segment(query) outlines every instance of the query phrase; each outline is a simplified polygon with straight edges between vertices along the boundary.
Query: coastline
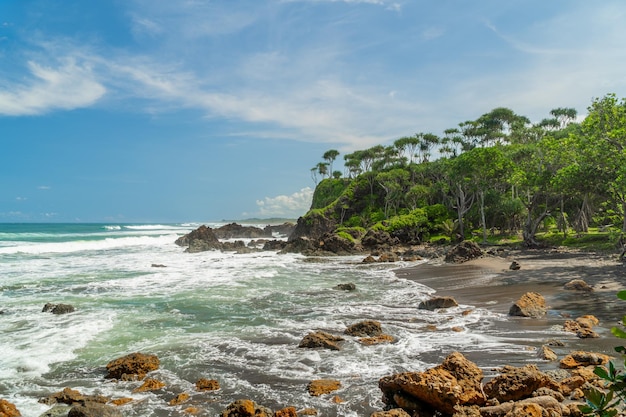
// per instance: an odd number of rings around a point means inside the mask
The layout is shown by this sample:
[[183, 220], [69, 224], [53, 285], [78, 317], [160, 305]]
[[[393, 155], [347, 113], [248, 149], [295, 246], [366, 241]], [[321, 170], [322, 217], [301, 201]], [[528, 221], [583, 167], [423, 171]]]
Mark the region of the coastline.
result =
[[[626, 303], [616, 297], [616, 293], [626, 287], [626, 265], [615, 256], [561, 249], [544, 250], [512, 250], [493, 255], [487, 255], [459, 264], [444, 263], [442, 259], [434, 259], [418, 265], [397, 270], [396, 275], [400, 278], [414, 281], [434, 289], [436, 296], [451, 296], [460, 304], [488, 310], [506, 316], [512, 304], [527, 292], [537, 292], [544, 296], [548, 309], [547, 315], [539, 319], [509, 317], [497, 331], [508, 335], [510, 341], [518, 338], [521, 350], [539, 350], [544, 342], [553, 339], [561, 341], [566, 345], [555, 350], [560, 358], [574, 350], [592, 351], [615, 356], [614, 346], [624, 345], [626, 341], [613, 336], [610, 329], [619, 324], [626, 313]], [[578, 339], [575, 334], [562, 331], [564, 321], [588, 314], [596, 316], [601, 322], [593, 329], [601, 336], [597, 338]], [[520, 366], [528, 362], [528, 352], [521, 353], [519, 357], [498, 355], [487, 352], [481, 355], [470, 355], [469, 359], [486, 368], [510, 365]], [[574, 279], [582, 279], [594, 288], [591, 293], [564, 289], [564, 285]], [[556, 364], [537, 359], [538, 365], [546, 369], [555, 368]], [[520, 270], [508, 269], [513, 261], [519, 262]], [[527, 337], [530, 333], [535, 337]]]

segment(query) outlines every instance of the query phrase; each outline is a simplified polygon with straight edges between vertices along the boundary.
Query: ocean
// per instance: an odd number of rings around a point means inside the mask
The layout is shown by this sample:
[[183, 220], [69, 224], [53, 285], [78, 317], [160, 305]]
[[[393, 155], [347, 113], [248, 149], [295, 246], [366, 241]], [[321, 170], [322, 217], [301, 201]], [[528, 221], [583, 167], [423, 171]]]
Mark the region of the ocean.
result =
[[[507, 315], [465, 305], [435, 312], [418, 310], [419, 303], [431, 297], [433, 290], [414, 281], [398, 278], [393, 270], [424, 261], [363, 265], [362, 256], [315, 258], [266, 251], [247, 254], [224, 253], [216, 251], [189, 254], [173, 242], [200, 224], [179, 224], [0, 224], [0, 397], [15, 404], [24, 417], [38, 417], [50, 408], [38, 400], [68, 387], [86, 394], [117, 398], [132, 397], [134, 401], [119, 408], [127, 416], [179, 416], [186, 407], [198, 407], [198, 415], [216, 416], [236, 399], [247, 398], [274, 410], [289, 406], [317, 409], [320, 416], [366, 416], [383, 408], [377, 379], [395, 372], [424, 370], [439, 363], [448, 353], [457, 350], [467, 354], [489, 352], [503, 358], [520, 357], [522, 361], [536, 360], [536, 353], [523, 345], [531, 345], [546, 334], [511, 334]], [[106, 363], [135, 351], [158, 355], [162, 366], [150, 376], [165, 382], [166, 388], [155, 392], [131, 393], [141, 383], [104, 380]], [[397, 342], [368, 346], [347, 335], [341, 351], [297, 348], [303, 337], [316, 329], [341, 335], [347, 326], [365, 320], [380, 320], [384, 332], [395, 337]], [[333, 394], [313, 398], [305, 389], [310, 380], [327, 378], [340, 380], [341, 388]], [[195, 392], [195, 382], [201, 378], [218, 380], [222, 388], [216, 392]], [[76, 312], [60, 315], [41, 311], [46, 303], [74, 305]], [[191, 394], [189, 401], [172, 407], [167, 402], [183, 391]], [[349, 292], [335, 289], [341, 283], [354, 283], [357, 289]]]

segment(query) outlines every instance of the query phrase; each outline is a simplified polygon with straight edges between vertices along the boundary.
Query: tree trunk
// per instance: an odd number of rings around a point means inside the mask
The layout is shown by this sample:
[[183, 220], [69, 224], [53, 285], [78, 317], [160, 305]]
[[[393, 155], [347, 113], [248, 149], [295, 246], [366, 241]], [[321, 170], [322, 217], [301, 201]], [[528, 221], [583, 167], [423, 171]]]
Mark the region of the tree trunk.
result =
[[480, 210], [481, 220], [483, 232], [483, 243], [487, 243], [487, 234], [486, 219], [485, 215], [484, 194], [484, 190], [480, 190], [479, 192], [480, 206]]

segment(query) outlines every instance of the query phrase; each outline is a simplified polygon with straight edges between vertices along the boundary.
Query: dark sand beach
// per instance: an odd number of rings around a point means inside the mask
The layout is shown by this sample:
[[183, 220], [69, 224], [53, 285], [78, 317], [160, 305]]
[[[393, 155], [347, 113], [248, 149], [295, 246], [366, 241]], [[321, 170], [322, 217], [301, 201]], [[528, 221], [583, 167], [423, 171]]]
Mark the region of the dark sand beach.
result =
[[[423, 264], [397, 271], [397, 277], [413, 280], [435, 289], [438, 296], [453, 296], [460, 305], [470, 305], [506, 315], [512, 304], [528, 291], [538, 292], [547, 300], [548, 312], [544, 318], [537, 319], [512, 317], [498, 324], [501, 328], [491, 330], [504, 335], [510, 342], [519, 337], [520, 351], [519, 357], [508, 355], [504, 357], [496, 353], [473, 354], [468, 357], [484, 367], [505, 365], [521, 365], [529, 361], [528, 350], [537, 350], [550, 339], [558, 339], [566, 346], [553, 348], [560, 358], [571, 351], [580, 350], [592, 351], [615, 355], [614, 347], [626, 344], [626, 340], [618, 339], [611, 334], [610, 329], [619, 325], [626, 312], [626, 302], [618, 299], [615, 294], [626, 287], [626, 263], [619, 261], [617, 255], [607, 255], [561, 249], [545, 250], [513, 250], [501, 252], [499, 256], [488, 255], [460, 264], [447, 264], [441, 259], [435, 259]], [[599, 338], [579, 339], [572, 333], [562, 332], [564, 321], [592, 313], [601, 323], [593, 329], [601, 336]], [[573, 279], [582, 279], [594, 288], [592, 292], [565, 290], [564, 285]], [[520, 264], [520, 270], [508, 269], [514, 260]], [[543, 363], [544, 368], [556, 367], [556, 364]]]

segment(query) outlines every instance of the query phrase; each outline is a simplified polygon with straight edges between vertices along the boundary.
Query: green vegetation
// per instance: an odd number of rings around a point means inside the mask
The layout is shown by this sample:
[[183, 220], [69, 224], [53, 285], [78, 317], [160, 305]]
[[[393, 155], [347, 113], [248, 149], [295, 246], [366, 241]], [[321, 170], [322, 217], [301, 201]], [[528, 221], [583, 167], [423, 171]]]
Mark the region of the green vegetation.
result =
[[578, 124], [576, 109], [554, 108], [548, 118], [534, 124], [527, 118], [505, 108], [497, 108], [475, 120], [465, 121], [437, 136], [431, 133], [420, 133], [395, 140], [391, 146], [378, 145], [344, 155], [344, 174], [332, 169], [339, 152], [332, 149], [323, 154], [323, 159], [311, 171], [317, 186], [309, 216], [322, 214], [333, 220], [340, 227], [376, 228], [392, 233], [413, 228], [412, 235], [418, 234], [420, 239], [433, 241], [471, 239], [483, 243], [502, 241], [520, 241], [528, 247], [559, 244], [578, 246], [593, 245], [612, 250], [626, 232], [626, 101], [610, 94], [592, 101], [585, 119]]

